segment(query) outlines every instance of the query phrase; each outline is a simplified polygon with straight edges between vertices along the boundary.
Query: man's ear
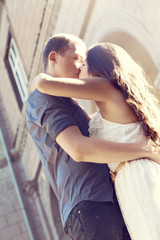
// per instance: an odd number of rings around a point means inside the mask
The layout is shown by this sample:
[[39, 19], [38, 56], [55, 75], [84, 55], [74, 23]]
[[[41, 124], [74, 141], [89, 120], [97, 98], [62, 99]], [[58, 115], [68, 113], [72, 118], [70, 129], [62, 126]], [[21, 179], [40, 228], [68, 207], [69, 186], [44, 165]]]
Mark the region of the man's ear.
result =
[[58, 53], [54, 51], [52, 51], [51, 53], [50, 51], [49, 58], [48, 59], [53, 62], [56, 63], [57, 63], [58, 55]]

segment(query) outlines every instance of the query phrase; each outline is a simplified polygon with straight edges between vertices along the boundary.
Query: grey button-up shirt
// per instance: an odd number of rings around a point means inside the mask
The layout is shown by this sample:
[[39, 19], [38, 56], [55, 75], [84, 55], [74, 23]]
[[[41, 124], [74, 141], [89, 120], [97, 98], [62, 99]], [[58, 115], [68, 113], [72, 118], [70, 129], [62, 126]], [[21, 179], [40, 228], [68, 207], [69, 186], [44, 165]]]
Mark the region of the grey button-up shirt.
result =
[[109, 170], [107, 164], [85, 163], [77, 163], [67, 154], [64, 151], [55, 141], [57, 135], [66, 128], [74, 125], [78, 126], [83, 135], [88, 136], [88, 125], [89, 119], [87, 115], [76, 102], [69, 98], [49, 96], [49, 95], [41, 93], [37, 90], [34, 90], [29, 96], [27, 100], [26, 113], [26, 121], [28, 129], [32, 137], [39, 154], [41, 160], [48, 179], [58, 199], [62, 221], [64, 226], [70, 212], [76, 204], [83, 200], [96, 201], [113, 201], [113, 186], [110, 177]]

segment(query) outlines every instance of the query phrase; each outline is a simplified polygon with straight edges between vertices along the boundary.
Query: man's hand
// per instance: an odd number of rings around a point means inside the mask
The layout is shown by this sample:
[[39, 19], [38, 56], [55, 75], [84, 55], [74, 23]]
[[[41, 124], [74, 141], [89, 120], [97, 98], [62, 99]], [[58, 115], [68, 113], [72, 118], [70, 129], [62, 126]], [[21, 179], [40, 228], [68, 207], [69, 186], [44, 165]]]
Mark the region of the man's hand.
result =
[[154, 142], [150, 139], [149, 138], [147, 144], [146, 148], [147, 146], [147, 151], [151, 154], [150, 159], [159, 164], [160, 164], [160, 143], [158, 142], [156, 143]]

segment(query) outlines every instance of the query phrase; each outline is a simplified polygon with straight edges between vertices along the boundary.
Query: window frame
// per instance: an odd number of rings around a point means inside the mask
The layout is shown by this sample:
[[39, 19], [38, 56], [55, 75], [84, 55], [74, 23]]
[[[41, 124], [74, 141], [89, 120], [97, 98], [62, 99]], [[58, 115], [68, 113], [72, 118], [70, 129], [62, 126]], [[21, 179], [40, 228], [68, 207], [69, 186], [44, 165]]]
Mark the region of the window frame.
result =
[[20, 110], [22, 109], [23, 105], [26, 100], [28, 93], [28, 79], [23, 66], [18, 49], [15, 41], [11, 34], [12, 33], [9, 33], [8, 38], [6, 53], [4, 60], [9, 76], [12, 86], [13, 90], [19, 106]]

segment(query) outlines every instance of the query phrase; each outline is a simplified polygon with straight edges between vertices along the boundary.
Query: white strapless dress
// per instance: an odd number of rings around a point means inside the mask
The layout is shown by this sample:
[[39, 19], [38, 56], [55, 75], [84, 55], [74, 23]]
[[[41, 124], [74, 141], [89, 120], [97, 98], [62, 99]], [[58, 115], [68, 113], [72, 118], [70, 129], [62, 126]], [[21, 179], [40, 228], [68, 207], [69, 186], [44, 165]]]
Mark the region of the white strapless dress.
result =
[[[139, 159], [139, 160], [127, 162], [119, 171], [115, 179], [115, 189], [118, 201], [127, 227], [132, 240], [160, 240], [160, 165], [150, 160], [144, 159]], [[144, 143], [146, 140], [140, 123], [122, 124], [111, 122], [102, 118], [100, 112], [97, 112], [95, 116], [90, 120], [89, 126], [89, 130], [90, 136], [115, 142], [130, 143]], [[108, 166], [113, 172], [120, 163], [110, 163]]]

